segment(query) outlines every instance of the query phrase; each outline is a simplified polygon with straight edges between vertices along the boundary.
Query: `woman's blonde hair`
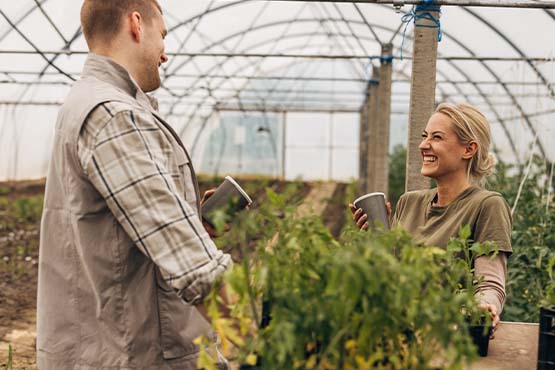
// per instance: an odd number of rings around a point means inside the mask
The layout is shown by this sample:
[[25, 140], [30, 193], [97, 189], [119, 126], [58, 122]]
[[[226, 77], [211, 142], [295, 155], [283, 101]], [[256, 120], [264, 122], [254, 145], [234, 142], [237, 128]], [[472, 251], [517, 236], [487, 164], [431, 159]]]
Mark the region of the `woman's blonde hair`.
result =
[[455, 132], [460, 142], [466, 144], [472, 142], [477, 143], [477, 151], [469, 161], [467, 172], [470, 181], [476, 184], [481, 184], [485, 178], [493, 172], [496, 162], [495, 158], [489, 151], [491, 140], [491, 134], [489, 122], [481, 112], [469, 104], [462, 104], [442, 103], [437, 107], [435, 112], [444, 114], [450, 118]]

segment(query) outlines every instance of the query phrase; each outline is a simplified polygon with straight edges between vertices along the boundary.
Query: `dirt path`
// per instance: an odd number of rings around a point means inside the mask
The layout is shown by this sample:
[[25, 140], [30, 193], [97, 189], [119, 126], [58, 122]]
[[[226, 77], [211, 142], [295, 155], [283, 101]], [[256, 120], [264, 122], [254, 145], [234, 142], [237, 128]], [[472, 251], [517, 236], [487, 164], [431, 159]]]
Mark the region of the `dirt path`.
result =
[[0, 343], [0, 369], [8, 369], [10, 368], [8, 363], [10, 359], [9, 352], [10, 345], [12, 349], [11, 362], [11, 369], [16, 370], [36, 370], [35, 345], [36, 345], [35, 318], [35, 310], [31, 309], [22, 314], [23, 319], [14, 323], [13, 329], [4, 336]]
[[298, 208], [296, 214], [297, 217], [302, 217], [307, 215], [311, 213], [311, 212], [317, 215], [322, 215], [330, 198], [332, 198], [335, 191], [337, 184], [335, 183], [316, 183], [307, 196], [304, 201]]
[[[44, 187], [43, 180], [23, 183], [0, 183], [0, 370], [36, 370], [36, 334], [35, 330], [36, 322], [36, 294], [38, 247], [40, 219], [40, 209]], [[207, 178], [200, 181], [201, 191], [217, 186], [222, 179], [211, 179]], [[272, 180], [265, 180], [265, 185], [279, 193], [285, 186], [284, 181]], [[317, 208], [322, 208], [329, 197], [333, 194], [333, 190], [325, 192], [312, 204], [317, 204]], [[311, 186], [305, 183], [299, 190], [304, 195], [309, 192]], [[261, 203], [266, 192], [254, 195]], [[250, 181], [255, 182], [261, 180], [247, 179], [240, 179], [248, 186]], [[10, 357], [9, 351], [10, 345], [12, 350]]]

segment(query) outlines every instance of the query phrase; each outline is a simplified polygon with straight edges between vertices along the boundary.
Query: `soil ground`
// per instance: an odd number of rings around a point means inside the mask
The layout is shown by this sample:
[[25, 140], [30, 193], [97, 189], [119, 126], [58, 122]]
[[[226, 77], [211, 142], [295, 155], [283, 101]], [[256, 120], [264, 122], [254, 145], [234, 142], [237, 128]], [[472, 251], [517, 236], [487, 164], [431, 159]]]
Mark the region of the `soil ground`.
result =
[[[41, 210], [44, 190], [44, 180], [22, 182], [0, 183], [0, 370], [36, 370], [35, 357], [35, 317], [39, 235]], [[324, 222], [336, 238], [339, 234], [344, 222], [344, 194], [346, 186], [340, 183], [324, 212]], [[239, 183], [246, 185], [260, 180], [278, 194], [286, 186], [285, 182], [272, 179], [263, 180], [252, 178], [239, 178]], [[200, 177], [201, 194], [206, 190], [216, 187], [223, 179], [217, 178]], [[264, 200], [265, 191], [253, 195], [254, 206]], [[312, 186], [304, 182], [299, 191], [306, 195]]]

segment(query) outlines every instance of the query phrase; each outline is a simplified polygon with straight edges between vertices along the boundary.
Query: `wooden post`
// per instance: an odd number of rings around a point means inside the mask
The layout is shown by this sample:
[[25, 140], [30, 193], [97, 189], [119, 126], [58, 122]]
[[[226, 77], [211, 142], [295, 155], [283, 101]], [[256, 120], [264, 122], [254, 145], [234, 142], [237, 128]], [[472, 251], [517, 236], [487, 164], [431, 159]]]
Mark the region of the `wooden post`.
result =
[[282, 114], [282, 154], [281, 163], [282, 167], [281, 172], [281, 179], [284, 180], [286, 179], [286, 152], [287, 144], [286, 140], [287, 128], [286, 126], [287, 122], [287, 113], [284, 111]]
[[360, 114], [359, 135], [359, 170], [358, 193], [362, 194], [366, 192], [367, 184], [367, 160], [368, 142], [367, 138], [368, 126], [368, 117], [367, 119], [368, 111], [368, 94], [361, 108]]
[[379, 75], [379, 69], [376, 67], [373, 68], [372, 79], [368, 87], [368, 111], [367, 120], [368, 118], [367, 143], [368, 147], [367, 154], [367, 185], [364, 193], [375, 191], [376, 187], [376, 149], [378, 145], [377, 131], [378, 117], [378, 89], [379, 83], [376, 82]]
[[375, 151], [375, 188], [369, 190], [383, 192], [388, 195], [389, 157], [389, 142], [391, 103], [392, 65], [392, 44], [386, 44], [382, 46], [381, 61], [381, 65], [379, 71], [379, 85], [377, 89], [377, 109]]
[[[438, 28], [428, 28], [435, 25], [434, 21], [418, 17], [423, 12], [417, 9], [415, 22], [411, 85], [409, 120], [406, 177], [406, 191], [430, 188], [429, 179], [420, 175], [422, 161], [418, 147], [421, 141], [421, 134], [425, 127], [429, 118], [435, 107], [436, 70], [438, 37]], [[434, 18], [439, 19], [439, 6], [434, 6], [435, 11], [430, 11]]]

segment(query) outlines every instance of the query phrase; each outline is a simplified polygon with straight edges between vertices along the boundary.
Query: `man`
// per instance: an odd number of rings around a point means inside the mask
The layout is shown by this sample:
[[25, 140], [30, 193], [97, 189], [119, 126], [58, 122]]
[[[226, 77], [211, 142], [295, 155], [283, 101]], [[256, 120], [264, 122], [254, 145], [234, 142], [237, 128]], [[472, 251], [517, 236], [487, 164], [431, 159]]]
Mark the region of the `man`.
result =
[[198, 187], [189, 156], [175, 132], [156, 112], [153, 101], [145, 94], [160, 87], [159, 66], [167, 61], [163, 39], [167, 33], [159, 4], [154, 0], [85, 0], [81, 10], [82, 29], [90, 51], [80, 80], [75, 83], [59, 113], [53, 151], [47, 180], [40, 246], [37, 322], [37, 361], [39, 370], [100, 369], [183, 370], [196, 368], [197, 347], [192, 341], [204, 332], [216, 339], [208, 323], [199, 312], [203, 312], [202, 302], [216, 280], [231, 264], [230, 256], [218, 251], [201, 223]]

